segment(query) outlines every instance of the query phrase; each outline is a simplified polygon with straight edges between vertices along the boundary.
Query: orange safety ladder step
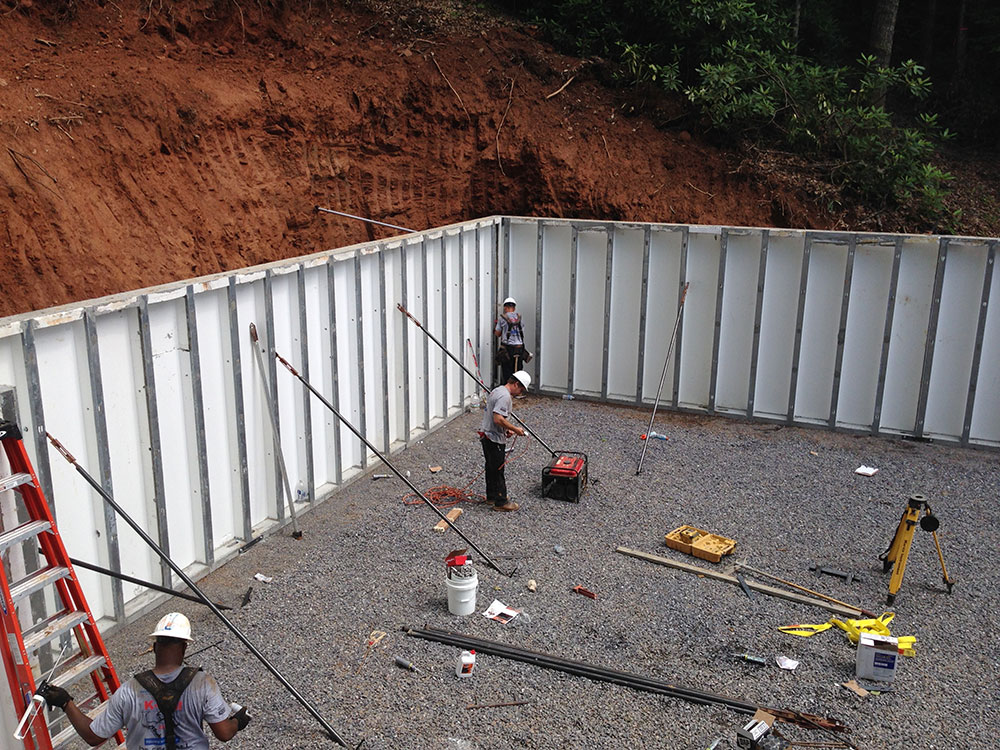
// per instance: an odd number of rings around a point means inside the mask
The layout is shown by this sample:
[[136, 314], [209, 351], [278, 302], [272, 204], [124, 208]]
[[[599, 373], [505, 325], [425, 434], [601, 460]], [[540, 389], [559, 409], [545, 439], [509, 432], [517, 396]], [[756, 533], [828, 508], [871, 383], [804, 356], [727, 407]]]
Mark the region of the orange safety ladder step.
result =
[[[91, 680], [87, 695], [73, 701], [86, 714], [93, 717], [102, 711], [107, 701], [120, 684], [93, 616], [90, 610], [24, 446], [19, 428], [11, 422], [0, 421], [0, 441], [12, 474], [0, 477], [0, 492], [12, 490], [19, 495], [27, 520], [14, 528], [4, 529], [0, 518], [0, 650], [16, 713], [20, 718], [29, 707], [43, 673], [39, 660], [40, 654], [59, 654], [61, 646], [68, 646], [49, 680], [53, 684], [66, 688]], [[78, 736], [59, 710], [49, 713], [43, 709], [31, 721], [22, 741], [25, 750], [56, 750], [74, 741]], [[19, 580], [8, 581], [10, 551], [27, 544], [41, 548], [40, 567]], [[56, 612], [44, 620], [23, 629], [19, 609], [34, 594], [43, 594], [56, 603]], [[119, 732], [107, 745], [114, 748], [125, 741]], [[9, 747], [6, 739], [0, 746]]]

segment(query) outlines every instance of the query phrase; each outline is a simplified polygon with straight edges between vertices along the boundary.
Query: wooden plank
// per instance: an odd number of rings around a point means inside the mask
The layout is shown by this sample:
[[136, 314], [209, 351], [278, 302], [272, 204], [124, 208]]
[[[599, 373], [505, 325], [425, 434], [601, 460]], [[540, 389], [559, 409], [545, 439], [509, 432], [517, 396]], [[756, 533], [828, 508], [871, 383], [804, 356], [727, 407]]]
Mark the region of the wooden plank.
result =
[[[463, 510], [462, 508], [454, 508], [446, 514], [447, 521], [454, 521], [462, 514]], [[443, 533], [447, 530], [448, 524], [445, 520], [442, 519], [435, 525], [433, 530], [439, 533]]]
[[[862, 616], [861, 610], [842, 606], [757, 582], [748, 579], [747, 586], [754, 590], [767, 595], [785, 599], [798, 603], [822, 608], [836, 614], [852, 618], [858, 618]], [[729, 583], [733, 585], [739, 585], [738, 580], [732, 575], [682, 562], [676, 561], [624, 547], [618, 546], [615, 551], [622, 554], [697, 575]]]

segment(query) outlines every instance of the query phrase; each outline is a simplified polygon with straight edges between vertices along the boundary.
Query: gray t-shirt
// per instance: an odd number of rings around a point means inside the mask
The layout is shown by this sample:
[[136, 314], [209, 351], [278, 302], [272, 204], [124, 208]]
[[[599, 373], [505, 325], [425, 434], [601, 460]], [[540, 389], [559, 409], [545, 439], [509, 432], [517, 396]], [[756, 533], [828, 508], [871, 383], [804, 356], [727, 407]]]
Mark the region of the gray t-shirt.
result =
[[512, 401], [511, 395], [506, 385], [501, 385], [493, 390], [488, 396], [484, 413], [481, 430], [488, 439], [496, 443], [505, 445], [507, 441], [506, 430], [493, 422], [493, 414], [499, 414], [505, 418], [510, 416]]
[[[92, 731], [100, 737], [109, 738], [121, 729], [125, 729], [127, 750], [143, 750], [165, 746], [163, 717], [151, 693], [140, 685], [134, 677], [121, 686], [111, 698], [106, 709], [91, 724]], [[214, 723], [227, 719], [233, 711], [222, 696], [217, 681], [203, 672], [198, 672], [184, 691], [174, 717], [177, 750], [209, 750], [208, 738], [202, 729], [202, 722]], [[172, 682], [179, 675], [182, 668], [178, 667], [175, 671], [156, 676], [164, 683]]]

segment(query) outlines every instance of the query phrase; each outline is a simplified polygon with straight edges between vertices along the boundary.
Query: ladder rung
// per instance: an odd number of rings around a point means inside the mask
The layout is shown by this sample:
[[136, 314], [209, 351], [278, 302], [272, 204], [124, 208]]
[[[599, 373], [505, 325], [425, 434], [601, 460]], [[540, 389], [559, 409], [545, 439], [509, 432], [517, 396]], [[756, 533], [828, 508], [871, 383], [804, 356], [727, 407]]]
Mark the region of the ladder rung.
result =
[[63, 613], [41, 623], [39, 629], [24, 637], [24, 646], [26, 651], [30, 653], [36, 651], [43, 645], [57, 638], [62, 634], [68, 632], [74, 627], [88, 620], [87, 612], [74, 611]]
[[23, 472], [4, 477], [0, 477], [0, 492], [10, 490], [22, 485], [33, 482], [30, 474]]
[[51, 680], [51, 684], [64, 688], [74, 684], [79, 679], [85, 675], [103, 667], [106, 663], [104, 657], [99, 655], [85, 658], [69, 665], [67, 669]]
[[50, 526], [48, 521], [37, 520], [39, 521], [32, 521], [0, 535], [0, 551], [38, 535], [43, 532], [49, 530]]
[[39, 570], [13, 584], [10, 589], [11, 598], [15, 603], [48, 585], [69, 575], [69, 569], [65, 567], [47, 567]]
[[[74, 740], [80, 738], [74, 727], [69, 726], [58, 734], [52, 737], [52, 748], [55, 750], [66, 745]], [[107, 702], [103, 702], [94, 709], [83, 712], [92, 720], [107, 707]]]

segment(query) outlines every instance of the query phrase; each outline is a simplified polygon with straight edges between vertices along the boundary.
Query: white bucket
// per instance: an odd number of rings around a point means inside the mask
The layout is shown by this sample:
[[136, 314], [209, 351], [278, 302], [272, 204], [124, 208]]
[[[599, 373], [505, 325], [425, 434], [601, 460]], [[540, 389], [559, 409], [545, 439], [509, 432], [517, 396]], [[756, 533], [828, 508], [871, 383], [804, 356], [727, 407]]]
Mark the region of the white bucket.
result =
[[478, 574], [472, 570], [472, 575], [460, 577], [454, 576], [446, 578], [446, 582], [448, 593], [448, 607], [450, 612], [455, 615], [464, 616], [473, 614], [476, 608], [476, 601], [478, 581]]

